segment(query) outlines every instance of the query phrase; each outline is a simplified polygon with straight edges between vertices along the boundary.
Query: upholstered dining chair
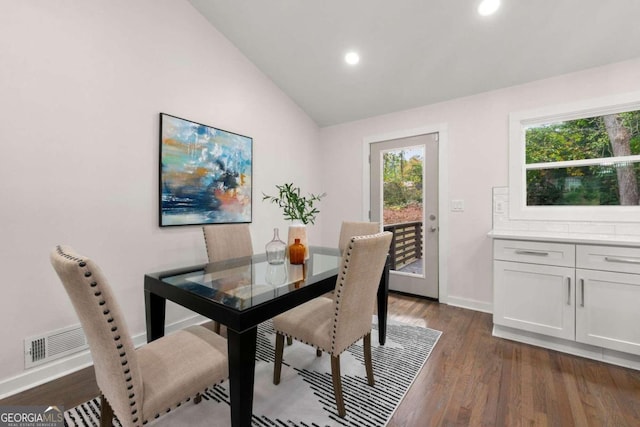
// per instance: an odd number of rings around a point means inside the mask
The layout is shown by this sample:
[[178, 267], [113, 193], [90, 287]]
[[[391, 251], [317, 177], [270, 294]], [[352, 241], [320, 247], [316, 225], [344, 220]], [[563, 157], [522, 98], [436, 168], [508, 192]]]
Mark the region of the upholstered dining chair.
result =
[[380, 226], [378, 222], [345, 221], [343, 221], [341, 225], [338, 247], [341, 253], [342, 253], [352, 237], [356, 236], [369, 235], [378, 233]]
[[[350, 221], [343, 221], [341, 225], [338, 248], [341, 254], [343, 253], [351, 238], [355, 236], [369, 235], [378, 233], [380, 230], [380, 226], [378, 222]], [[331, 296], [335, 295], [332, 291]]]
[[[203, 231], [205, 244], [209, 262], [214, 262], [253, 255], [252, 241], [249, 226], [248, 224], [221, 224], [219, 225], [213, 225], [203, 226]], [[205, 327], [212, 329], [216, 333], [220, 334], [220, 324], [214, 320], [205, 324]]]
[[123, 315], [105, 275], [91, 259], [78, 254], [69, 246], [58, 246], [50, 253], [50, 261], [66, 290], [85, 332], [94, 364], [96, 379], [101, 392], [101, 404], [100, 425], [111, 427], [114, 412], [122, 425], [126, 427], [141, 426], [192, 399], [197, 403], [201, 400], [200, 393], [207, 387], [221, 382], [228, 377], [227, 343], [224, 338], [201, 326], [192, 326], [163, 337], [136, 349], [131, 338]]
[[235, 258], [253, 255], [253, 251], [250, 230], [248, 224], [221, 224], [219, 225], [208, 225], [203, 227], [203, 233], [209, 262], [215, 262]]
[[364, 355], [368, 384], [374, 386], [374, 381], [371, 354], [371, 327], [374, 303], [380, 278], [385, 264], [392, 237], [390, 231], [372, 235], [352, 237], [343, 254], [335, 289], [335, 299], [322, 296], [307, 302], [273, 318], [273, 326], [276, 332], [276, 345], [273, 383], [277, 385], [280, 381], [284, 347], [284, 337], [291, 337], [331, 354], [331, 366], [334, 394], [339, 416], [344, 417], [346, 413], [342, 392], [340, 369], [340, 354], [357, 341], [363, 338]]

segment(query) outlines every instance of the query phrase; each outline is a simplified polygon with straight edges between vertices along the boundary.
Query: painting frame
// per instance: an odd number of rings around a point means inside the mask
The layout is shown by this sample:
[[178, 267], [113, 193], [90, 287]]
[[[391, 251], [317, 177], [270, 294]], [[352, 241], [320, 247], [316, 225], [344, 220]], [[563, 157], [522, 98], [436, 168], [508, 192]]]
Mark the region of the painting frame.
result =
[[159, 118], [159, 227], [221, 224], [252, 223], [252, 202], [253, 138], [233, 132], [161, 112]]

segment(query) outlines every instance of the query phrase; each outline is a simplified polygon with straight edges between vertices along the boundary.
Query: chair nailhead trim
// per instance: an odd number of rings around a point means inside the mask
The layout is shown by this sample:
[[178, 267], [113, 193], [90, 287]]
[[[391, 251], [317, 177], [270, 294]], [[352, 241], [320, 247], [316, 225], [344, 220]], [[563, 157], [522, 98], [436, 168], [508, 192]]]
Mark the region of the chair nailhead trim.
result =
[[[126, 377], [125, 380], [127, 382], [126, 389], [129, 391], [133, 389], [133, 385], [131, 384], [132, 378], [130, 375], [130, 371], [127, 360], [123, 359], [121, 363], [124, 368], [123, 372]], [[58, 245], [57, 250], [58, 254], [63, 257], [70, 260], [76, 261], [80, 267], [86, 267], [86, 262], [78, 258], [63, 252], [61, 247]], [[129, 400], [130, 398], [131, 415], [134, 416], [139, 412], [136, 406], [135, 393], [133, 392], [128, 394]], [[116, 347], [119, 351], [123, 348], [123, 344], [119, 343], [121, 336], [116, 334], [113, 338], [116, 343]], [[139, 426], [139, 417], [133, 417], [132, 422]], [[106, 307], [103, 311], [104, 316], [110, 314], [110, 310]], [[97, 282], [94, 281], [89, 284], [92, 288], [98, 286]], [[106, 304], [105, 300], [101, 300], [97, 303], [101, 306]], [[118, 353], [122, 359], [126, 356], [126, 352]], [[91, 272], [85, 272], [85, 277], [91, 277]], [[148, 420], [143, 420], [140, 424], [144, 425], [148, 424]], [[115, 321], [113, 318], [109, 318], [106, 322], [111, 323]], [[101, 292], [97, 292], [93, 294], [97, 297], [101, 296]], [[178, 402], [174, 407], [180, 407], [183, 402]], [[114, 332], [117, 331], [117, 327], [114, 327], [110, 329]], [[184, 402], [189, 402], [192, 397], [188, 397]], [[170, 412], [173, 408], [167, 408], [166, 413]], [[221, 380], [216, 384], [221, 384], [225, 380]], [[158, 418], [161, 414], [156, 414], [154, 418]]]
[[[121, 364], [123, 367], [123, 373], [126, 377], [125, 380], [127, 384], [125, 388], [129, 391], [128, 396], [130, 400], [129, 404], [131, 408], [132, 422], [138, 425], [138, 417], [132, 417], [138, 413], [137, 402], [135, 399], [135, 392], [130, 392], [135, 387], [131, 384], [132, 378], [129, 374], [130, 371], [126, 357], [126, 352], [122, 351], [123, 344], [119, 342], [121, 338], [121, 336], [117, 334], [113, 336], [117, 351], [119, 350], [118, 354], [121, 359]], [[61, 246], [57, 246], [56, 248], [58, 255], [72, 261], [77, 262], [80, 268], [86, 268], [88, 263], [84, 260], [64, 252]], [[93, 280], [88, 284], [92, 288], [98, 288], [94, 293], [95, 298], [102, 298], [102, 292], [99, 288], [97, 281]], [[112, 333], [118, 332], [118, 327], [115, 323], [114, 325], [115, 319], [111, 316], [106, 318], [107, 324], [113, 324], [110, 329]], [[84, 273], [84, 277], [89, 278], [93, 276], [92, 272], [87, 269]], [[105, 306], [107, 302], [103, 299], [99, 299], [97, 303], [100, 306]], [[110, 313], [110, 309], [106, 306], [102, 312], [107, 317]], [[147, 424], [146, 419], [142, 424]]]

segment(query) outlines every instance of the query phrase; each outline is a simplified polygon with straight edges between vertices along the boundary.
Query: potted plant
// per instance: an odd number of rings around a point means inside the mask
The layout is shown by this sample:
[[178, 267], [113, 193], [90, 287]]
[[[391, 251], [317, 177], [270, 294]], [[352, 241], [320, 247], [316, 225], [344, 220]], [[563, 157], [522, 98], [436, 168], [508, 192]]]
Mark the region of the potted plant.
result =
[[278, 196], [272, 196], [268, 195], [263, 192], [263, 201], [269, 201], [283, 209], [284, 219], [292, 221], [292, 223], [289, 227], [288, 240], [288, 247], [292, 245], [297, 237], [301, 242], [305, 247], [305, 259], [308, 258], [308, 247], [306, 235], [306, 224], [314, 224], [317, 215], [319, 211], [316, 205], [326, 194], [311, 194], [302, 197], [300, 188], [291, 183], [286, 183], [281, 185], [276, 185], [278, 192]]
[[302, 196], [300, 188], [290, 183], [286, 183], [282, 185], [276, 185], [278, 192], [278, 196], [270, 196], [263, 193], [263, 201], [267, 200], [283, 209], [284, 216], [285, 220], [299, 221], [306, 225], [309, 223], [314, 224], [316, 216], [319, 212], [313, 202], [319, 202], [327, 193], [316, 195], [311, 193], [307, 196]]

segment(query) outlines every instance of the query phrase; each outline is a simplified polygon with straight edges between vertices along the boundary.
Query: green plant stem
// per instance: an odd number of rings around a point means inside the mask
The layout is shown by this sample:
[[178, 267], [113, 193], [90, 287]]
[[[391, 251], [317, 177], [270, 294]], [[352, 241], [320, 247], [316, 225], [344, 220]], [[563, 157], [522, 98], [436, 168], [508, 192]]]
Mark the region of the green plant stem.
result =
[[283, 211], [285, 220], [299, 220], [304, 224], [315, 224], [315, 219], [319, 211], [314, 205], [315, 202], [319, 202], [326, 194], [310, 194], [307, 196], [301, 196], [301, 192], [299, 187], [294, 187], [293, 183], [286, 183], [282, 185], [276, 185], [278, 192], [278, 196], [269, 196], [263, 192], [263, 201], [267, 200], [279, 206]]

